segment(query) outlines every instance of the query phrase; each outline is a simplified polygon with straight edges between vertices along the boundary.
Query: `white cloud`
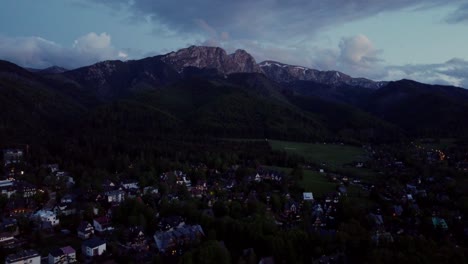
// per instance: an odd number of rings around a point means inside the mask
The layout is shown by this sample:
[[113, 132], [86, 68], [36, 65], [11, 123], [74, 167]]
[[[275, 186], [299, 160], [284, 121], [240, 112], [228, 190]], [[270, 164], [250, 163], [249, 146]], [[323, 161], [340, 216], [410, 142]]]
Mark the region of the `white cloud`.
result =
[[[249, 40], [228, 40], [230, 35], [226, 32], [220, 33], [212, 28], [209, 24], [201, 22], [200, 26], [205, 27], [207, 31], [211, 31], [212, 38], [198, 44], [224, 47], [228, 52], [232, 52], [239, 48], [244, 49], [253, 55], [258, 62], [265, 60], [275, 60], [286, 63], [304, 66], [321, 70], [338, 70], [355, 77], [364, 77], [376, 80], [387, 80], [412, 79], [420, 82], [458, 86], [468, 88], [468, 61], [458, 58], [454, 58], [444, 63], [432, 64], [423, 64], [396, 66], [388, 66], [379, 56], [383, 51], [378, 49], [367, 36], [361, 34], [356, 36], [344, 37], [336, 47], [324, 48], [306, 45], [290, 47]], [[115, 59], [125, 60], [129, 59], [129, 52], [134, 55], [135, 52], [127, 50], [118, 50], [112, 46], [111, 37], [108, 33], [97, 34], [92, 32], [76, 39], [71, 47], [64, 47], [52, 41], [39, 37], [23, 37], [15, 38], [0, 36], [0, 59], [8, 60], [24, 67], [43, 68], [55, 65], [70, 69], [91, 64], [99, 61]]]
[[124, 60], [126, 60], [128, 58], [128, 54], [122, 51], [119, 51], [118, 53], [118, 57]]
[[111, 45], [111, 36], [106, 33], [105, 32], [100, 34], [99, 35], [94, 32], [92, 32], [80, 37], [76, 40], [74, 41], [73, 48], [74, 48], [81, 52], [96, 51], [94, 50], [106, 49], [110, 47]]
[[385, 80], [390, 81], [404, 79], [410, 79], [426, 83], [458, 86], [468, 88], [468, 61], [458, 58], [454, 58], [444, 63], [432, 64], [402, 65], [404, 66], [392, 65], [386, 65], [384, 60], [379, 57], [384, 51], [377, 48], [367, 36], [360, 34], [355, 36], [343, 37], [337, 47], [323, 48], [313, 46], [279, 47], [273, 44], [267, 45], [254, 41], [231, 41], [223, 46], [230, 52], [238, 48], [243, 48], [253, 55], [257, 61], [270, 60], [274, 60], [286, 63], [308, 67], [320, 70], [336, 70], [341, 71], [354, 77], [363, 77], [375, 80]]
[[234, 42], [230, 41], [229, 44], [223, 47], [231, 51], [235, 48], [243, 48], [252, 54], [258, 61], [269, 60], [274, 60], [290, 64], [293, 64], [323, 70], [337, 70], [357, 77], [380, 78], [384, 75], [382, 71], [384, 69], [383, 60], [378, 56], [383, 52], [377, 49], [367, 36], [360, 34], [355, 36], [347, 37], [343, 37], [337, 47], [322, 48], [314, 46], [309, 46], [305, 45], [290, 47], [286, 46], [280, 47], [274, 44], [268, 45], [253, 41], [240, 41]]
[[451, 85], [461, 87], [468, 88], [468, 61], [458, 58], [454, 58], [443, 63], [433, 64], [421, 64], [398, 66], [389, 66], [385, 68], [386, 72], [385, 80], [396, 80], [404, 78], [434, 84]]
[[380, 60], [378, 57], [379, 52], [374, 46], [372, 42], [363, 34], [360, 34], [355, 36], [342, 39], [339, 45], [340, 51], [340, 62], [359, 69], [362, 68], [367, 69], [372, 67]]
[[55, 65], [71, 69], [91, 64], [102, 60], [121, 59], [128, 59], [128, 54], [113, 47], [111, 43], [111, 36], [106, 33], [97, 34], [92, 32], [76, 39], [71, 47], [64, 47], [54, 42], [38, 37], [19, 37], [15, 38], [3, 36], [0, 36], [0, 59], [8, 60], [24, 67], [39, 68], [43, 68]]

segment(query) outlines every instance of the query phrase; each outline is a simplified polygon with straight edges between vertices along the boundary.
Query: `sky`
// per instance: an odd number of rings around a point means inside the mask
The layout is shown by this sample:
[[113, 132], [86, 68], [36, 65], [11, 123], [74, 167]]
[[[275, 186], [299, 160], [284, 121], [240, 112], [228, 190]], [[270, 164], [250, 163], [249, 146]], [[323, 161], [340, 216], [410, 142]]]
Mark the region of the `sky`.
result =
[[0, 59], [8, 60], [24, 67], [43, 68], [55, 65], [71, 69], [92, 64], [104, 60], [128, 60], [163, 54], [193, 45], [219, 46], [230, 52], [243, 48], [255, 57], [256, 61], [271, 60], [323, 70], [338, 70], [355, 77], [364, 77], [376, 80], [397, 80], [405, 78], [428, 83], [453, 85], [468, 88], [468, 4], [465, 0], [254, 0], [43, 0], [3, 0], [0, 4]]

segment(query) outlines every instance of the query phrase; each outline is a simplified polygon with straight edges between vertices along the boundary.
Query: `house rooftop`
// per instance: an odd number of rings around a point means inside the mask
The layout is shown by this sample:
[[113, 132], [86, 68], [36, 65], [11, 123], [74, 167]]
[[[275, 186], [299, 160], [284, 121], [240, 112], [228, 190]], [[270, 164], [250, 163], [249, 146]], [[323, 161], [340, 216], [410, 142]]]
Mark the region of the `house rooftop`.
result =
[[87, 240], [83, 242], [83, 246], [91, 248], [95, 248], [107, 243], [105, 241], [98, 238], [93, 238], [88, 240]]
[[62, 248], [61, 249], [61, 250], [63, 253], [69, 255], [67, 254], [71, 254], [76, 253], [75, 248], [74, 250], [71, 246], [67, 246]]
[[189, 226], [191, 225], [186, 225], [184, 226], [170, 231], [162, 232], [157, 232], [154, 236], [155, 241], [157, 246], [159, 250], [163, 252], [167, 250], [173, 242], [179, 239], [179, 238], [186, 237], [192, 240], [196, 239], [197, 235], [205, 235], [200, 225]]
[[94, 221], [95, 221], [102, 225], [102, 224], [106, 224], [110, 223], [110, 219], [106, 216], [101, 216], [103, 217], [95, 218]]
[[59, 257], [63, 255], [64, 255], [64, 253], [61, 249], [57, 248], [52, 250], [51, 250], [49, 254], [53, 256], [54, 257]]
[[78, 227], [77, 229], [79, 230], [77, 231], [84, 230], [89, 226], [93, 226], [87, 221], [82, 221]]
[[314, 200], [313, 195], [313, 193], [311, 192], [304, 192], [303, 195], [303, 199], [306, 200]]
[[39, 253], [35, 250], [25, 250], [14, 254], [12, 254], [6, 257], [6, 262], [9, 263], [13, 263], [17, 262], [30, 258], [39, 256]]

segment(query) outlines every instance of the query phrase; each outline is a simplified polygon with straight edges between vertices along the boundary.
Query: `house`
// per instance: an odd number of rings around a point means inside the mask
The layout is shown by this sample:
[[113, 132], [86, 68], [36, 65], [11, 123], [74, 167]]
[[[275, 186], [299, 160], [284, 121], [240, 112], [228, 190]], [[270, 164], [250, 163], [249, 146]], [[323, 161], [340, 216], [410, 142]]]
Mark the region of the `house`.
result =
[[19, 233], [18, 221], [14, 218], [3, 218], [2, 222], [0, 224], [0, 232], [10, 232], [14, 234], [14, 235], [18, 235]]
[[317, 216], [315, 219], [315, 220], [312, 225], [316, 228], [323, 227], [327, 226], [326, 225], [326, 218], [322, 216]]
[[316, 217], [318, 216], [322, 216], [324, 213], [324, 211], [321, 205], [319, 204], [318, 204], [314, 206], [312, 210], [312, 216]]
[[448, 229], [448, 226], [446, 222], [443, 218], [437, 217], [432, 217], [432, 222], [435, 229], [439, 228], [445, 231], [446, 230]]
[[48, 164], [44, 166], [49, 169], [51, 173], [55, 173], [59, 171], [59, 165], [57, 164]]
[[26, 199], [26, 198], [13, 196], [8, 201], [5, 209], [8, 213], [10, 216], [29, 215], [34, 211], [33, 208], [35, 208], [33, 201], [30, 201]]
[[77, 229], [78, 237], [82, 239], [87, 239], [94, 235], [94, 228], [89, 222], [85, 221], [81, 222]]
[[120, 203], [125, 200], [125, 192], [122, 190], [113, 190], [105, 193], [105, 198], [107, 202], [112, 203]]
[[299, 215], [298, 213], [300, 209], [298, 203], [292, 200], [288, 200], [285, 204], [284, 206], [284, 210], [283, 212], [285, 216], [289, 216], [290, 217], [294, 216], [299, 217]]
[[74, 202], [74, 199], [73, 195], [69, 194], [64, 195], [60, 200], [60, 203], [65, 204], [69, 204]]
[[19, 193], [25, 198], [33, 197], [37, 192], [37, 190], [36, 186], [27, 182], [21, 181], [16, 181], [16, 185], [15, 183], [16, 188], [16, 192]]
[[0, 234], [0, 247], [2, 247], [11, 243], [14, 243], [15, 241], [14, 233], [10, 232], [3, 232], [1, 233]]
[[384, 244], [393, 243], [394, 241], [394, 239], [391, 233], [390, 232], [386, 232], [376, 231], [372, 236], [371, 238], [374, 244], [377, 245], [384, 243]]
[[158, 224], [158, 228], [163, 231], [165, 231], [170, 230], [175, 228], [179, 228], [185, 225], [184, 219], [180, 216], [169, 216], [171, 217], [166, 217], [160, 220], [160, 221]]
[[369, 217], [370, 221], [374, 223], [375, 226], [382, 226], [384, 223], [382, 215], [378, 213], [374, 214], [375, 213], [370, 213], [368, 217]]
[[104, 181], [101, 186], [102, 186], [103, 190], [108, 191], [117, 189], [116, 188], [116, 187], [115, 183], [107, 179], [107, 180]]
[[138, 181], [134, 180], [124, 180], [126, 181], [122, 181], [121, 184], [122, 187], [127, 190], [132, 189], [137, 189], [137, 190], [139, 189], [139, 185]]
[[158, 188], [152, 186], [148, 186], [144, 188], [143, 191], [144, 194], [158, 194], [159, 190]]
[[95, 231], [102, 233], [102, 232], [111, 231], [114, 229], [111, 225], [111, 221], [107, 216], [103, 216], [93, 220], [93, 224]]
[[407, 191], [412, 194], [415, 194], [417, 192], [417, 188], [416, 186], [411, 184], [407, 184], [406, 187]]
[[53, 212], [58, 215], [63, 215], [67, 216], [71, 215], [76, 214], [76, 208], [71, 204], [65, 203], [62, 203], [55, 205], [53, 209]]
[[394, 205], [393, 208], [393, 216], [401, 216], [403, 212], [404, 211], [402, 206], [400, 205]]
[[85, 256], [90, 257], [99, 256], [103, 254], [106, 250], [106, 242], [98, 238], [93, 238], [83, 242], [82, 247], [82, 252]]
[[346, 263], [345, 258], [343, 253], [336, 253], [332, 255], [324, 255], [317, 259], [312, 262], [312, 264], [331, 264], [342, 263]]
[[177, 252], [177, 250], [182, 250], [184, 246], [191, 244], [199, 240], [200, 237], [205, 235], [200, 225], [184, 225], [184, 226], [174, 229], [167, 231], [156, 232], [154, 236], [154, 241], [155, 239], [157, 249], [163, 254], [170, 254], [175, 255]]
[[16, 189], [14, 186], [14, 180], [0, 180], [0, 193], [1, 195], [5, 195], [8, 199], [9, 198], [14, 194], [16, 193]]
[[44, 228], [50, 228], [56, 226], [60, 223], [60, 221], [57, 217], [57, 216], [54, 212], [46, 210], [40, 210], [34, 214], [33, 217], [35, 219], [38, 221], [39, 221], [41, 227]]
[[259, 262], [259, 264], [274, 264], [275, 262], [273, 257], [263, 257], [265, 258], [261, 258]]
[[306, 201], [312, 201], [314, 200], [313, 193], [311, 192], [304, 192], [303, 195], [303, 200]]
[[4, 166], [6, 166], [10, 164], [13, 164], [21, 162], [23, 158], [23, 150], [19, 149], [4, 149], [3, 152]]
[[75, 183], [74, 179], [71, 175], [70, 177], [70, 173], [62, 171], [57, 171], [55, 176], [56, 176], [57, 179], [62, 180], [63, 180], [68, 188], [71, 188]]
[[0, 180], [0, 188], [5, 187], [10, 187], [14, 185], [15, 181], [11, 179], [8, 179], [4, 180]]
[[139, 251], [143, 250], [148, 249], [144, 233], [143, 232], [143, 228], [139, 227], [133, 227], [124, 231], [124, 245], [128, 248], [130, 248]]
[[39, 254], [36, 250], [25, 250], [14, 254], [8, 255], [5, 260], [5, 264], [18, 264], [22, 263], [35, 264], [41, 264], [41, 257]]
[[340, 185], [338, 188], [339, 193], [344, 196], [347, 196], [347, 189], [344, 185]]
[[180, 177], [177, 177], [176, 184], [180, 185], [184, 185], [184, 183], [186, 187], [189, 188], [191, 187], [191, 180], [186, 177], [188, 176], [184, 175]]
[[76, 252], [72, 247], [68, 246], [67, 247], [59, 248], [53, 250], [49, 253], [48, 258], [48, 263], [51, 264], [62, 264], [75, 263], [76, 261]]

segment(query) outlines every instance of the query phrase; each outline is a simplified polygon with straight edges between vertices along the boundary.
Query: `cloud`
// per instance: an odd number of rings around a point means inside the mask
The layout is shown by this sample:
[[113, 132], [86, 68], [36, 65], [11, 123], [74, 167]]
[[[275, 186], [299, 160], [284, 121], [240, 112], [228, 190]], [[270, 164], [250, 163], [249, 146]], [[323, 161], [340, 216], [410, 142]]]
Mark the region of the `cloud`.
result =
[[356, 77], [365, 77], [374, 79], [378, 79], [383, 77], [384, 60], [379, 57], [383, 51], [376, 48], [370, 39], [366, 36], [362, 34], [342, 38], [337, 48], [317, 49], [314, 54], [316, 54], [313, 58], [313, 66], [322, 70], [338, 70]]
[[339, 45], [340, 49], [340, 55], [339, 60], [343, 63], [355, 68], [364, 69], [368, 69], [374, 66], [377, 62], [382, 61], [377, 57], [380, 51], [375, 48], [373, 44], [368, 38], [367, 36], [361, 34], [353, 37], [343, 38], [342, 39]]
[[81, 52], [86, 52], [100, 50], [104, 50], [110, 47], [111, 45], [111, 36], [106, 33], [97, 34], [93, 32], [92, 32], [80, 37], [76, 40], [74, 41], [73, 48], [74, 48]]
[[267, 45], [254, 41], [238, 41], [234, 43], [229, 42], [224, 48], [231, 52], [240, 47], [245, 49], [255, 57], [257, 61], [272, 60], [308, 67], [320, 70], [337, 70], [355, 77], [364, 77], [376, 80], [385, 80], [390, 81], [404, 79], [410, 79], [426, 83], [434, 84], [451, 85], [461, 87], [468, 88], [468, 61], [458, 58], [454, 58], [443, 63], [428, 64], [400, 65], [388, 65], [379, 57], [384, 51], [377, 48], [367, 36], [360, 34], [355, 36], [343, 37], [337, 47], [323, 48], [314, 46], [286, 47], [281, 47], [274, 45]]
[[454, 58], [443, 63], [433, 64], [422, 64], [398, 66], [390, 66], [386, 67], [386, 80], [396, 80], [404, 78], [408, 79], [412, 79], [417, 81], [435, 84], [450, 85], [461, 87], [468, 88], [468, 61], [460, 58]]
[[111, 43], [111, 36], [106, 33], [97, 34], [92, 32], [76, 39], [71, 47], [64, 47], [52, 41], [39, 37], [19, 37], [15, 38], [3, 36], [0, 36], [0, 59], [8, 60], [24, 67], [39, 68], [43, 68], [55, 65], [71, 69], [74, 68], [91, 64], [102, 60], [119, 59], [128, 59], [128, 53], [115, 49]]
[[239, 0], [235, 1], [227, 0], [186, 0], [170, 1], [136, 0], [132, 1], [124, 0], [86, 0], [88, 1], [106, 5], [120, 9], [127, 9], [131, 14], [133, 21], [151, 21], [158, 25], [163, 25], [176, 32], [183, 33], [195, 33], [212, 35], [213, 31], [229, 33], [231, 39], [260, 39], [272, 42], [277, 42], [292, 39], [297, 39], [299, 35], [310, 37], [316, 34], [319, 30], [372, 16], [380, 13], [405, 9], [412, 9], [431, 8], [441, 5], [451, 5], [464, 2], [460, 0], [329, 0], [293, 0], [289, 1], [267, 0]]
[[[289, 1], [267, 0], [239, 0], [235, 1], [221, 0], [181, 0], [175, 1], [133, 0], [82, 0], [90, 3], [108, 6], [128, 13], [132, 22], [152, 23], [155, 29], [153, 33], [161, 37], [166, 35], [191, 36], [183, 41], [189, 45], [221, 46], [231, 53], [239, 48], [245, 49], [255, 57], [257, 61], [274, 60], [324, 70], [338, 70], [353, 76], [382, 80], [389, 80], [401, 78], [409, 78], [432, 83], [446, 83], [468, 87], [463, 72], [445, 71], [437, 67], [442, 65], [454, 67], [454, 62], [426, 65], [389, 66], [380, 58], [384, 51], [376, 47], [366, 35], [343, 37], [337, 46], [319, 47], [313, 43], [319, 32], [350, 22], [374, 16], [381, 13], [405, 10], [417, 11], [442, 7], [451, 7], [455, 10], [445, 21], [449, 23], [468, 22], [468, 5], [465, 0], [329, 0], [293, 0]], [[456, 68], [465, 70], [464, 66]]]
[[[383, 51], [377, 49], [368, 37], [362, 34], [354, 36], [343, 37], [337, 47], [321, 48], [322, 47], [302, 45], [291, 47], [283, 47], [272, 44], [266, 45], [253, 41], [243, 41], [237, 42], [233, 45], [245, 49], [249, 52], [259, 61], [268, 60], [272, 60], [323, 70], [338, 70], [354, 76], [365, 76], [369, 78], [378, 78], [382, 77], [383, 61], [379, 56]], [[233, 50], [229, 46], [225, 46], [229, 50]]]
[[464, 4], [457, 9], [446, 17], [446, 22], [451, 23], [455, 23], [468, 22], [468, 4]]
[[[300, 46], [284, 46], [245, 39], [232, 41], [227, 33], [213, 30], [209, 24], [201, 22], [200, 26], [211, 32], [212, 38], [205, 40], [203, 44], [214, 46], [221, 46], [231, 53], [239, 48], [243, 48], [253, 55], [258, 62], [265, 60], [273, 60], [323, 70], [338, 70], [355, 77], [364, 77], [376, 80], [388, 80], [411, 79], [422, 82], [436, 84], [451, 85], [468, 88], [468, 61], [460, 58], [454, 58], [443, 63], [427, 64], [417, 64], [398, 66], [388, 66], [379, 56], [384, 52], [377, 48], [368, 37], [362, 34], [353, 36], [343, 37], [336, 47], [323, 48], [315, 46], [309, 46], [305, 44]], [[25, 37], [15, 38], [0, 36], [0, 59], [9, 60], [23, 67], [42, 68], [56, 65], [71, 69], [92, 64], [99, 61], [114, 59], [126, 60], [130, 57], [129, 53], [136, 54], [135, 52], [127, 50], [119, 50], [113, 47], [111, 41], [111, 36], [105, 33], [97, 34], [92, 32], [76, 39], [70, 47], [64, 47], [54, 42], [38, 37]]]

